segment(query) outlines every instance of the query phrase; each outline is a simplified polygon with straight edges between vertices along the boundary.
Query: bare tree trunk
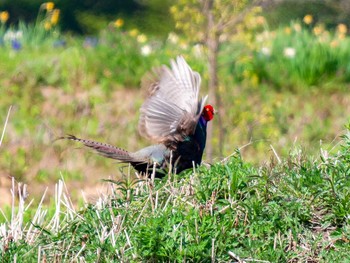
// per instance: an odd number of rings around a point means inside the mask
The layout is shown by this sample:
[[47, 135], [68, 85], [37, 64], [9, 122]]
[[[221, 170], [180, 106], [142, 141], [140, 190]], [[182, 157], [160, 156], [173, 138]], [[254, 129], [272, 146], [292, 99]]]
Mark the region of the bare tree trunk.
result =
[[[217, 73], [219, 42], [219, 35], [216, 28], [214, 20], [213, 7], [213, 0], [208, 0], [205, 4], [204, 9], [207, 19], [208, 23], [207, 28], [207, 39], [206, 44], [208, 48], [208, 61], [209, 81], [208, 86], [209, 84], [209, 98], [212, 104], [216, 107], [220, 99], [218, 92], [218, 78]], [[213, 148], [212, 144], [213, 132], [213, 128], [212, 124], [209, 124], [207, 132], [207, 137], [206, 156], [209, 162], [212, 162], [213, 158]], [[219, 127], [221, 124], [221, 119], [219, 116], [218, 121]]]
[[[231, 17], [231, 19], [227, 19], [215, 21], [214, 10], [214, 0], [201, 0], [204, 14], [207, 20], [206, 37], [206, 45], [208, 49], [208, 54], [209, 90], [209, 100], [219, 112], [219, 114], [215, 116], [215, 125], [219, 130], [219, 152], [222, 158], [223, 153], [225, 130], [223, 126], [223, 121], [224, 111], [218, 87], [219, 82], [218, 77], [218, 56], [220, 45], [219, 37], [225, 28], [234, 26], [245, 17], [246, 14], [255, 6], [260, 5], [265, 2], [269, 3], [272, 1], [266, 0], [256, 0], [239, 13], [235, 13]], [[213, 128], [212, 123], [209, 123], [207, 131], [207, 136], [206, 157], [210, 163], [213, 161], [213, 147], [212, 143], [213, 135]]]
[[[216, 105], [218, 113], [216, 116], [217, 122], [217, 126], [219, 130], [219, 152], [220, 156], [218, 157], [222, 158], [223, 156], [224, 144], [224, 140], [226, 132], [226, 129], [223, 124], [223, 120], [225, 115], [225, 112], [221, 98], [221, 93], [220, 95], [219, 87], [217, 87], [216, 90]], [[218, 75], [218, 71], [216, 71], [217, 76]]]

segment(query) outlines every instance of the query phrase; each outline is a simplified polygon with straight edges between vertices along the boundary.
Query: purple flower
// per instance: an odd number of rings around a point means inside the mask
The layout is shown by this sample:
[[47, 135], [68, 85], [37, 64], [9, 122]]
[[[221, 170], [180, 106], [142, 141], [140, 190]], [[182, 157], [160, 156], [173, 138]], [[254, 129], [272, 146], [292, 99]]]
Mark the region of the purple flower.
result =
[[17, 50], [15, 51], [19, 51], [22, 47], [22, 45], [18, 40], [14, 39], [11, 41], [11, 45], [12, 49]]

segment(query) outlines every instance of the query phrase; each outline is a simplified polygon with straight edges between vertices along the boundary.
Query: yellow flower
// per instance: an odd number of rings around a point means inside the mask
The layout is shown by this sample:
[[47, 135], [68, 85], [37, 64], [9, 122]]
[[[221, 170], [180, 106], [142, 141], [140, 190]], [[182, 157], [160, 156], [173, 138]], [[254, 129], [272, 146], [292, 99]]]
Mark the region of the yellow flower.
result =
[[58, 9], [54, 9], [52, 13], [50, 21], [52, 25], [56, 25], [58, 22], [60, 14], [60, 10]]
[[114, 26], [117, 28], [119, 28], [123, 26], [124, 22], [124, 20], [120, 18], [119, 18], [114, 22]]
[[144, 43], [148, 40], [147, 39], [146, 35], [142, 34], [141, 34], [137, 36], [137, 41], [140, 43]]
[[47, 29], [47, 31], [51, 29], [52, 25], [51, 23], [47, 21], [47, 22], [44, 23], [44, 27], [46, 31]]
[[340, 34], [346, 34], [347, 32], [347, 27], [346, 25], [341, 23], [342, 24], [338, 24], [337, 28], [337, 32]]
[[321, 25], [317, 25], [319, 26], [315, 26], [313, 29], [314, 34], [317, 36], [323, 33], [324, 29], [325, 28]]
[[6, 22], [9, 18], [9, 13], [7, 11], [3, 11], [1, 12], [0, 13], [0, 22], [2, 23], [6, 23]]
[[289, 27], [285, 27], [284, 31], [288, 36], [291, 32], [291, 28]]
[[313, 16], [309, 14], [307, 15], [303, 18], [303, 22], [308, 25], [312, 23], [313, 21]]
[[135, 37], [138, 35], [139, 31], [136, 29], [132, 29], [129, 33], [130, 36]]
[[339, 44], [337, 40], [333, 40], [330, 44], [331, 47], [334, 48], [338, 46]]
[[47, 2], [45, 3], [44, 4], [44, 9], [46, 9], [48, 11], [52, 11], [54, 8], [54, 3], [52, 2]]

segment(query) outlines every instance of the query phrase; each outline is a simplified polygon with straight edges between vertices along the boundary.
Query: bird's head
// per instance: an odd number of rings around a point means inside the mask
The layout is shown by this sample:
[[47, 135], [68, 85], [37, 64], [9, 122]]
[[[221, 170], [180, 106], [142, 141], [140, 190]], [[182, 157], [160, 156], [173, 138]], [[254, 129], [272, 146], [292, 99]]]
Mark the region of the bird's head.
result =
[[213, 119], [215, 112], [214, 108], [212, 107], [214, 106], [207, 104], [209, 105], [204, 106], [202, 113], [203, 118], [207, 121], [209, 121]]

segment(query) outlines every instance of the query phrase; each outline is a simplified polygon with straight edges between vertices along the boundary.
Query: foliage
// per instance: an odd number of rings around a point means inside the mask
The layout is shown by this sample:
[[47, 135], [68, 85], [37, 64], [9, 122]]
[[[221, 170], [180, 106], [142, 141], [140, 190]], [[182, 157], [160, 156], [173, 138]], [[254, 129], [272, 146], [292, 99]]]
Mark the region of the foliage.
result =
[[[60, 22], [61, 27], [64, 32], [73, 32], [76, 34], [96, 34], [106, 26], [110, 20], [116, 19], [118, 17], [125, 19], [128, 23], [127, 26], [141, 28], [146, 32], [153, 35], [162, 36], [166, 35], [172, 27], [173, 23], [172, 19], [169, 19], [168, 9], [170, 4], [169, 1], [150, 0], [138, 1], [120, 1], [106, 0], [101, 2], [91, 1], [82, 1], [60, 0], [60, 1], [47, 2], [56, 5], [62, 12], [62, 18]], [[36, 13], [38, 9], [44, 1], [38, 0], [19, 0], [17, 1], [5, 0], [0, 2], [0, 10], [8, 10], [10, 14], [9, 24], [16, 25], [20, 21], [26, 21], [26, 23], [33, 23], [36, 19]]]
[[350, 26], [349, 12], [350, 14], [350, 7], [346, 0], [333, 1], [323, 0], [310, 0], [306, 1], [296, 0], [284, 0], [286, 1], [275, 2], [271, 5], [266, 5], [265, 12], [270, 25], [274, 27], [278, 27], [281, 25], [288, 25], [292, 21], [304, 16], [308, 14], [314, 14], [314, 20], [317, 22], [321, 22], [325, 24], [327, 29], [333, 28], [340, 23], [344, 23]]
[[[292, 151], [289, 157], [279, 163], [273, 159], [266, 166], [256, 167], [242, 161], [239, 152], [220, 163], [215, 164], [209, 169], [202, 167], [198, 170], [152, 182], [148, 180], [127, 181], [111, 182], [111, 196], [101, 197], [95, 205], [88, 204], [76, 211], [67, 197], [61, 180], [56, 188], [55, 210], [51, 212], [51, 217], [46, 216], [47, 210], [40, 205], [37, 209], [36, 216], [26, 216], [35, 209], [25, 209], [23, 205], [25, 190], [20, 191], [20, 202], [17, 210], [13, 209], [11, 219], [0, 225], [0, 249], [3, 260], [8, 261], [29, 259], [36, 263], [40, 258], [49, 261], [75, 261], [90, 260], [103, 262], [118, 261], [137, 262], [141, 260], [149, 262], [162, 261], [181, 261], [200, 262], [206, 261], [225, 262], [231, 259], [264, 260], [264, 262], [310, 261], [315, 262], [338, 262], [349, 259], [348, 251], [350, 247], [349, 202], [350, 138], [348, 134], [343, 137], [342, 149], [337, 153], [332, 155], [323, 149], [319, 160], [310, 160], [297, 150]], [[120, 192], [113, 188], [116, 184]]]
[[[241, 28], [241, 33], [234, 37], [243, 45], [246, 45], [245, 50], [235, 58], [230, 70], [239, 80], [249, 81], [251, 85], [258, 85], [262, 83], [266, 83], [278, 89], [291, 89], [293, 92], [296, 87], [304, 90], [312, 88], [328, 82], [326, 85], [333, 87], [340, 82], [348, 82], [349, 78], [349, 64], [343, 58], [349, 56], [349, 51], [345, 47], [350, 44], [349, 40], [346, 36], [347, 29], [344, 24], [339, 24], [338, 29], [334, 32], [327, 31], [322, 24], [317, 24], [313, 27], [310, 25], [302, 25], [299, 21], [293, 22], [288, 27], [281, 27], [274, 31], [269, 30], [264, 18], [260, 16], [247, 23], [246, 26]], [[231, 53], [238, 47], [229, 45], [225, 47], [225, 53]]]
[[[176, 22], [176, 28], [182, 31], [190, 39], [194, 42], [199, 41], [203, 43], [208, 36], [204, 33], [211, 34], [216, 34], [220, 35], [224, 32], [232, 32], [237, 24], [233, 23], [242, 10], [254, 2], [250, 0], [242, 0], [228, 1], [224, 0], [216, 1], [206, 1], [184, 0], [180, 0], [173, 5], [170, 10]], [[213, 27], [207, 30], [209, 17], [205, 16], [205, 9], [211, 9], [213, 16]], [[211, 3], [213, 7], [208, 7]]]

